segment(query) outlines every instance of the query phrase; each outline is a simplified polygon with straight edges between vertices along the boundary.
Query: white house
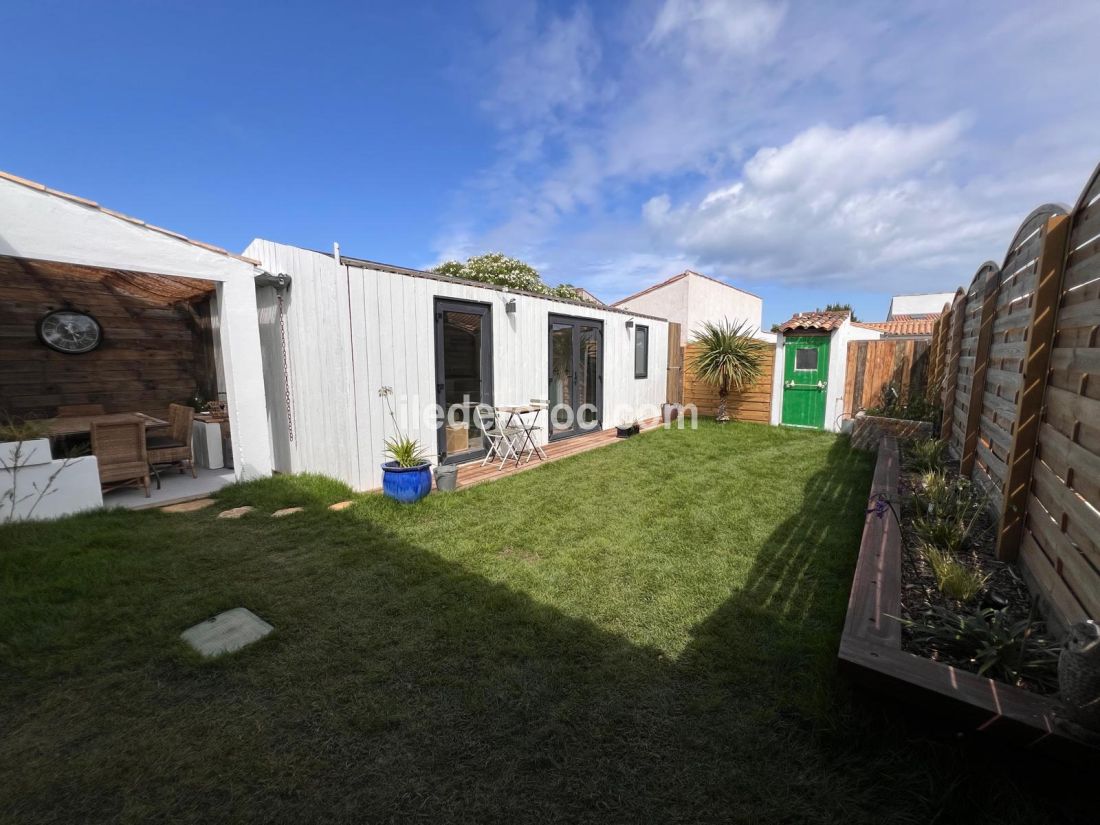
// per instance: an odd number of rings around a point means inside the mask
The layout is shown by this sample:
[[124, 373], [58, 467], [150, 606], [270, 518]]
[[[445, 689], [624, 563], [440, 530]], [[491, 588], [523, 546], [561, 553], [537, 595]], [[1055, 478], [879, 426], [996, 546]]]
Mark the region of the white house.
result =
[[[614, 303], [613, 307], [660, 316], [680, 325], [682, 340], [686, 343], [705, 322], [718, 322], [726, 319], [735, 324], [745, 323], [760, 331], [762, 320], [762, 298], [712, 277], [688, 270]], [[772, 341], [775, 336], [764, 331], [759, 337]]]
[[[622, 420], [657, 416], [666, 397], [667, 321], [644, 313], [539, 295], [334, 254], [326, 254], [257, 239], [244, 251], [270, 272], [290, 276], [287, 288], [263, 287], [258, 292], [268, 419], [272, 437], [272, 464], [278, 472], [321, 472], [363, 490], [380, 487], [386, 440], [396, 433], [380, 388], [388, 387], [400, 431], [419, 440], [436, 461], [456, 463], [481, 459], [485, 448], [471, 407], [479, 401], [501, 406], [541, 399], [563, 407], [557, 418], [539, 420], [538, 442], [569, 438], [595, 428], [609, 429]], [[448, 427], [437, 428], [436, 406], [452, 416]]]
[[955, 296], [955, 292], [938, 292], [932, 293], [901, 295], [892, 296], [887, 317], [888, 321], [894, 320], [900, 316], [904, 318], [912, 316], [939, 316], [946, 305], [950, 305]]
[[884, 336], [881, 331], [852, 323], [850, 311], [817, 311], [797, 314], [779, 327], [773, 383], [771, 423], [836, 431], [842, 430], [848, 345], [849, 341], [876, 340]]

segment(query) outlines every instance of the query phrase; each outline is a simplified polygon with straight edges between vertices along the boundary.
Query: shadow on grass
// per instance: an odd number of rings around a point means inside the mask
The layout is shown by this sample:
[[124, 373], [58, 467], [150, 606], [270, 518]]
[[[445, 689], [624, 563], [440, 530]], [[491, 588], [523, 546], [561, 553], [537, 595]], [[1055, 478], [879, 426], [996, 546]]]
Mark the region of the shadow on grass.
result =
[[[821, 719], [836, 715], [832, 664], [859, 535], [865, 491], [844, 483], [864, 460], [838, 442], [756, 560], [747, 584], [696, 629], [694, 642], [675, 660], [541, 603], [407, 542], [357, 513], [308, 512], [277, 528], [262, 520], [221, 523], [216, 544], [155, 556], [147, 545], [112, 546], [112, 564], [95, 583], [99, 610], [76, 616], [104, 632], [73, 647], [71, 657], [7, 685], [0, 756], [5, 811], [16, 821], [181, 821], [770, 822], [927, 822], [942, 812], [953, 780], [944, 773], [960, 769], [974, 800], [968, 809], [1002, 821], [1042, 821], [1035, 804], [960, 763], [933, 748], [915, 765], [904, 736], [846, 723], [845, 735], [820, 735]], [[238, 601], [274, 622], [277, 635], [238, 656], [201, 667], [157, 639], [174, 638], [180, 618]], [[26, 639], [18, 626], [1, 628], [10, 653], [25, 645], [65, 652], [64, 626], [53, 637]], [[288, 504], [274, 486], [249, 489], [249, 502], [271, 510]], [[324, 519], [327, 546], [294, 551], [298, 537], [316, 533]], [[341, 491], [318, 487], [315, 510]], [[177, 586], [181, 576], [193, 581], [186, 593]], [[142, 635], [126, 627], [141, 619]]]

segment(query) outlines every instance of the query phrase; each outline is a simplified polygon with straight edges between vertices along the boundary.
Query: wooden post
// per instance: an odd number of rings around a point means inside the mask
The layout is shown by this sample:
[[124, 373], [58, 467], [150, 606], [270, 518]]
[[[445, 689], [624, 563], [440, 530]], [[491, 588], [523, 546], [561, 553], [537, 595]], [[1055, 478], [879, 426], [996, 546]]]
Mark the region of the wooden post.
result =
[[948, 338], [948, 359], [944, 378], [943, 413], [940, 435], [940, 439], [949, 439], [952, 428], [961, 350], [961, 343], [966, 310], [966, 293], [959, 289], [952, 305], [950, 330]]
[[681, 342], [681, 327], [679, 323], [669, 322], [668, 327], [666, 395], [668, 404], [682, 404], [684, 399], [684, 371], [683, 366], [684, 354]]
[[1027, 343], [1022, 384], [1017, 404], [1011, 449], [1007, 462], [1008, 468], [996, 548], [998, 560], [1014, 560], [1018, 553], [1037, 446], [1058, 310], [1062, 294], [1063, 276], [1071, 221], [1068, 215], [1059, 215], [1048, 219], [1038, 262], [1036, 287], [1032, 297], [1032, 312], [1026, 339]]
[[960, 475], [969, 479], [974, 464], [985, 388], [985, 378], [988, 366], [996, 309], [996, 299], [1001, 275], [1000, 270], [994, 270], [987, 275], [983, 292], [979, 331], [976, 347], [974, 367], [960, 463]]

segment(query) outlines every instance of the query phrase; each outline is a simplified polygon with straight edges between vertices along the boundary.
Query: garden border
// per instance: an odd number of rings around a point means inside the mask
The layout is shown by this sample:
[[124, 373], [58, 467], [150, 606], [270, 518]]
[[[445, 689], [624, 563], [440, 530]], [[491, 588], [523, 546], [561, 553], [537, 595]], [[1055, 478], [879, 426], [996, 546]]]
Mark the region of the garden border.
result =
[[[1055, 729], [1057, 704], [1056, 700], [907, 652], [901, 649], [901, 623], [892, 617], [901, 616], [901, 527], [889, 511], [877, 516], [872, 503], [867, 514], [838, 655], [840, 670], [856, 681], [947, 716], [957, 717], [966, 732], [979, 732], [1023, 746], [1067, 756], [1078, 756], [1092, 752], [1089, 747]], [[869, 500], [896, 503], [900, 476], [900, 456], [897, 439], [888, 435], [881, 440]]]

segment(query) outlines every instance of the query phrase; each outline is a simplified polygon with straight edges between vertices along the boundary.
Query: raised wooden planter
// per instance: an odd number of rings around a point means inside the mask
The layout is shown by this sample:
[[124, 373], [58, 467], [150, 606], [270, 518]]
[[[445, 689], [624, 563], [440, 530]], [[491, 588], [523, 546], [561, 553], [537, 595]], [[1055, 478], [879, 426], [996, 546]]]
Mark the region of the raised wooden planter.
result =
[[[901, 616], [901, 529], [891, 512], [880, 518], [872, 512], [867, 515], [839, 651], [839, 668], [852, 679], [911, 702], [940, 715], [957, 720], [961, 731], [973, 731], [1004, 739], [1024, 747], [1037, 748], [1072, 758], [1096, 751], [1054, 729], [1057, 701], [901, 650], [901, 625], [895, 617]], [[886, 436], [880, 442], [871, 498], [883, 493], [892, 503], [897, 501], [901, 461], [896, 438]]]

